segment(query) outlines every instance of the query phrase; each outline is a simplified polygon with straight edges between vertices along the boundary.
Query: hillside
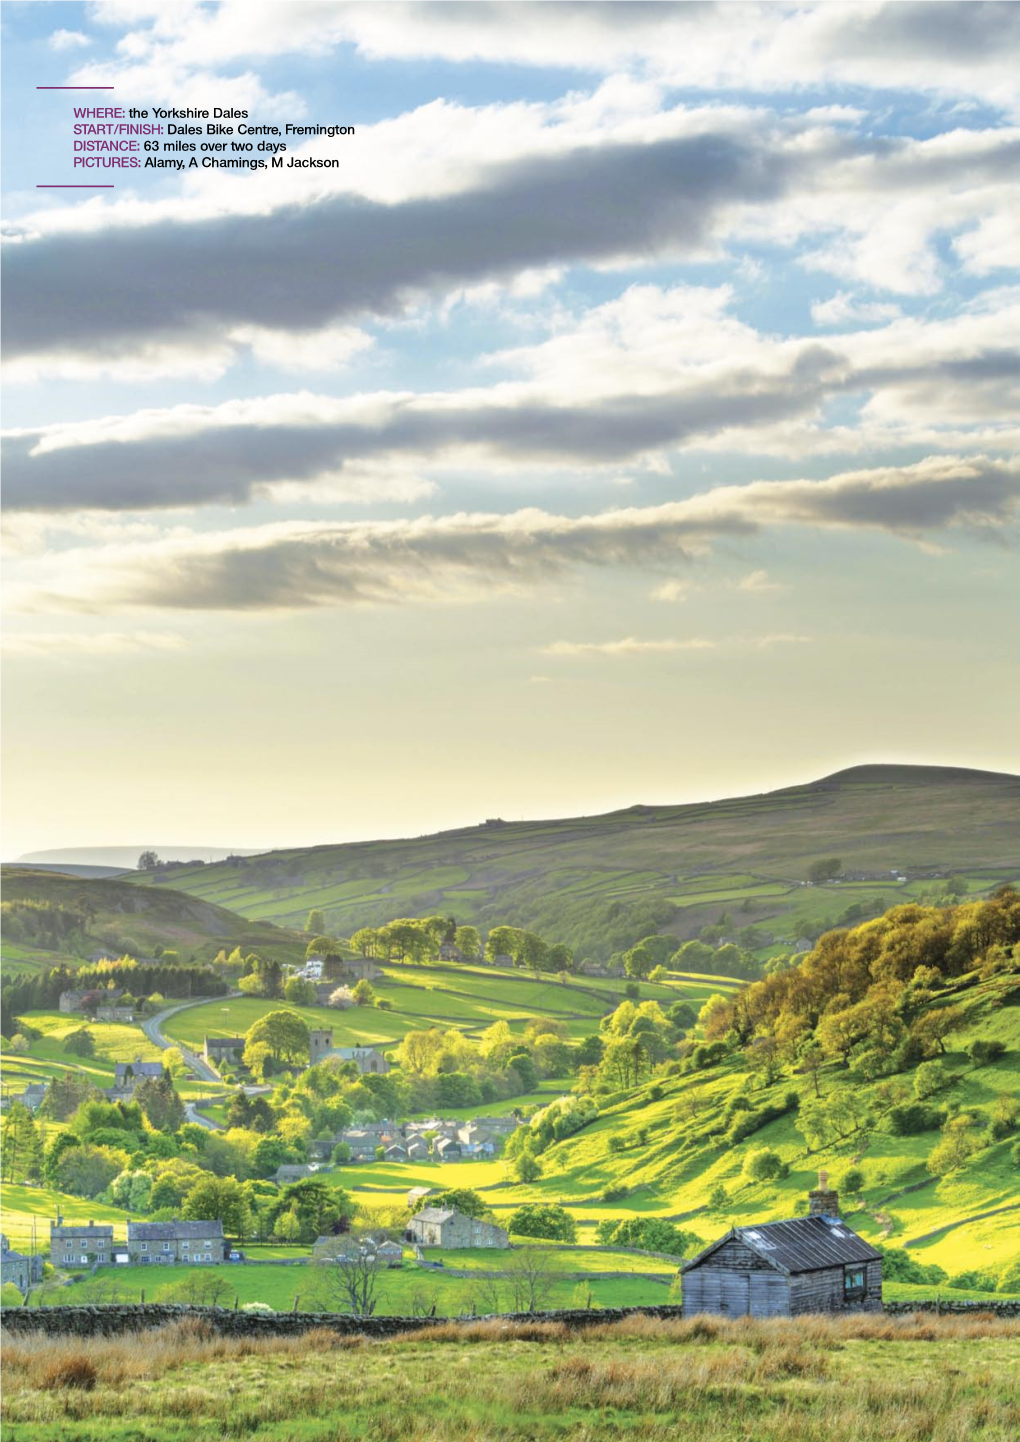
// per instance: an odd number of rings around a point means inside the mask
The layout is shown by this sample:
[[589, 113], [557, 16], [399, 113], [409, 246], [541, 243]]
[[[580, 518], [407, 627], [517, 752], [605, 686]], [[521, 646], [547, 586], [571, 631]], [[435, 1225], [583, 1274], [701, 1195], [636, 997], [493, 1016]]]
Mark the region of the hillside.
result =
[[243, 950], [271, 949], [281, 960], [299, 960], [304, 942], [269, 921], [251, 921], [209, 901], [163, 887], [143, 890], [119, 878], [88, 878], [5, 866], [2, 871], [4, 976], [66, 962], [72, 966], [101, 948], [119, 955], [152, 956], [157, 947], [178, 952], [182, 960], [210, 961], [220, 950], [241, 946]]
[[[253, 918], [301, 927], [311, 906], [323, 910], [328, 929], [343, 934], [399, 916], [451, 914], [464, 923], [524, 925], [573, 946], [579, 954], [602, 958], [654, 930], [687, 938], [728, 912], [737, 927], [762, 924], [779, 939], [813, 937], [828, 924], [857, 919], [923, 893], [933, 877], [962, 873], [973, 892], [1020, 876], [1020, 776], [950, 768], [865, 765], [808, 784], [755, 796], [682, 806], [648, 805], [594, 817], [485, 825], [418, 838], [286, 850], [132, 877], [130, 885], [158, 890], [166, 885]], [[817, 887], [804, 884], [813, 861], [837, 856], [848, 879]]]

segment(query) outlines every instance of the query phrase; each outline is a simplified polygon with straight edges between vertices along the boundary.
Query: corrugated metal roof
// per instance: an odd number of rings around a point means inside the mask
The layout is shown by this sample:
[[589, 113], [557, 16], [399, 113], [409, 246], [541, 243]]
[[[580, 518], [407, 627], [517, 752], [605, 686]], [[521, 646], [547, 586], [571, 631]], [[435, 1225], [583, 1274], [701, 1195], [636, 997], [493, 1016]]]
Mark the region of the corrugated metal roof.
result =
[[839, 1218], [811, 1216], [733, 1229], [681, 1268], [684, 1273], [702, 1264], [728, 1240], [734, 1238], [742, 1242], [770, 1265], [787, 1274], [794, 1274], [859, 1262], [878, 1260], [882, 1254], [858, 1236]]

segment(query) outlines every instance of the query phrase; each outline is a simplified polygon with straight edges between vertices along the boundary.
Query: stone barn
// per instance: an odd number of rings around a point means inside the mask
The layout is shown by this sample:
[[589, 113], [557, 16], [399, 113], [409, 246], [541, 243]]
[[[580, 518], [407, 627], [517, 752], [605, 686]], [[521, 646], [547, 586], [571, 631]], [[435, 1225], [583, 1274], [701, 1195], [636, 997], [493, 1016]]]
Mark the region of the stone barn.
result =
[[845, 1311], [880, 1311], [882, 1307], [882, 1255], [853, 1232], [839, 1217], [837, 1192], [829, 1190], [826, 1172], [821, 1172], [818, 1188], [809, 1194], [809, 1216], [755, 1226], [734, 1228], [681, 1268], [684, 1315], [704, 1313], [728, 1316], [788, 1316]]

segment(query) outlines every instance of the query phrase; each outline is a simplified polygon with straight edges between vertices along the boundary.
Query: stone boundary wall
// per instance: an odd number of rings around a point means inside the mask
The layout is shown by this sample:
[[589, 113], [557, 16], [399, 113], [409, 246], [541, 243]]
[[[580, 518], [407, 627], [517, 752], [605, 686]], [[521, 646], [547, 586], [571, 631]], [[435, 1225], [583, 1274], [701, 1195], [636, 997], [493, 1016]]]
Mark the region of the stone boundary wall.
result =
[[[261, 1314], [221, 1308], [159, 1303], [3, 1309], [2, 1324], [10, 1336], [38, 1332], [56, 1336], [115, 1336], [163, 1326], [190, 1318], [204, 1321], [219, 1335], [268, 1337], [297, 1335], [320, 1327], [342, 1334], [383, 1338], [451, 1323], [467, 1325], [485, 1320], [530, 1324], [545, 1322], [561, 1323], [572, 1329], [620, 1321], [633, 1315], [675, 1320], [682, 1316], [682, 1306], [668, 1305], [625, 1308], [567, 1309], [530, 1313], [502, 1314], [490, 1318], [374, 1317], [361, 1319], [350, 1314], [297, 1312]], [[884, 1309], [888, 1316], [928, 1313], [947, 1315], [991, 1314], [1003, 1318], [1020, 1318], [1020, 1301], [888, 1302]]]

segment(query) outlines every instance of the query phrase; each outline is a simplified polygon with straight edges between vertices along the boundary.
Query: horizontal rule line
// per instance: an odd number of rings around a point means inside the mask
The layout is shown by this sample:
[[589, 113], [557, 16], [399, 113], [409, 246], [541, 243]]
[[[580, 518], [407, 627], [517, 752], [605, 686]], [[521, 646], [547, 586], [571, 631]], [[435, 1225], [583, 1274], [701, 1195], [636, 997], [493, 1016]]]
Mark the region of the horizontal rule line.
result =
[[114, 90], [115, 86], [36, 86], [35, 88], [41, 90]]
[[35, 188], [115, 188], [114, 184], [69, 184], [49, 183], [37, 184]]

